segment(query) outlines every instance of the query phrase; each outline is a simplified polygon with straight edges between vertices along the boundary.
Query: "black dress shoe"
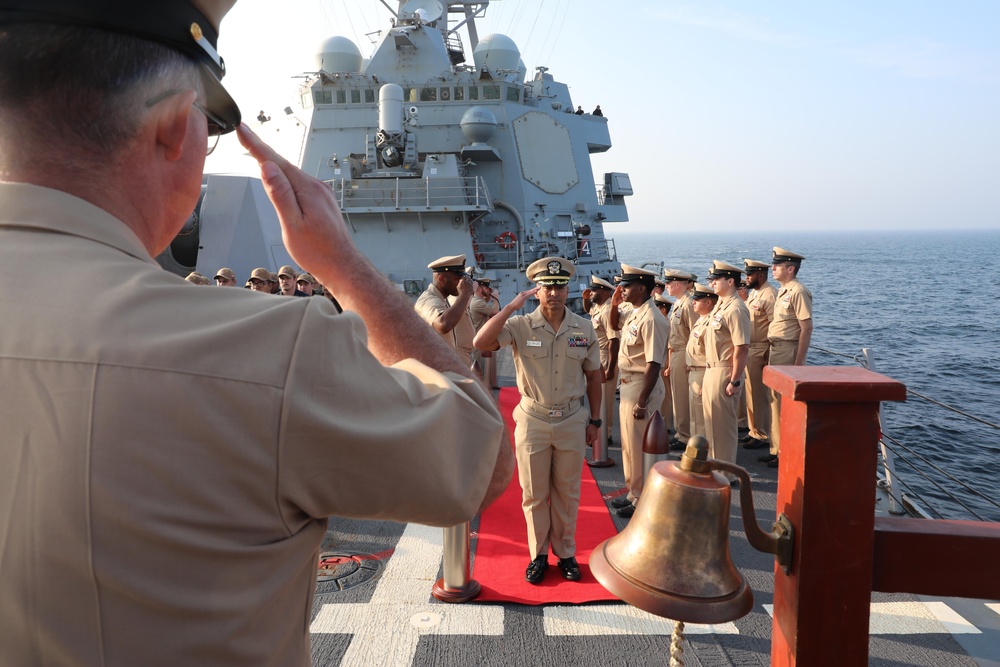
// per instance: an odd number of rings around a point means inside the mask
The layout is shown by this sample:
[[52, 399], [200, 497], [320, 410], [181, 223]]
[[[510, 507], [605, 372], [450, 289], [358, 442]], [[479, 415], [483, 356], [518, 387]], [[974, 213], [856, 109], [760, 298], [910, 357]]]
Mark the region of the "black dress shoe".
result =
[[766, 455], [759, 456], [757, 460], [763, 463], [769, 463], [772, 461], [776, 461], [778, 457], [772, 454], [764, 454]]
[[772, 460], [767, 463], [768, 468], [778, 468], [779, 466], [779, 460], [777, 456], [775, 456]]
[[627, 505], [631, 505], [631, 502], [626, 494], [615, 498], [610, 501], [610, 505], [615, 508], [621, 508]]
[[686, 449], [686, 444], [674, 437], [670, 442], [669, 447], [670, 451], [682, 451]]
[[620, 517], [625, 518], [630, 518], [633, 516], [635, 509], [635, 505], [630, 504], [617, 510], [616, 514]]
[[752, 437], [751, 437], [742, 445], [743, 449], [749, 450], [760, 449], [767, 447], [769, 447], [769, 443]]
[[579, 580], [582, 576], [581, 571], [575, 557], [571, 557], [558, 560], [558, 566], [562, 573], [562, 575], [566, 580], [573, 581]]
[[546, 555], [536, 556], [536, 558], [528, 564], [525, 574], [525, 580], [530, 583], [535, 584], [539, 583], [544, 577], [544, 575], [549, 566]]

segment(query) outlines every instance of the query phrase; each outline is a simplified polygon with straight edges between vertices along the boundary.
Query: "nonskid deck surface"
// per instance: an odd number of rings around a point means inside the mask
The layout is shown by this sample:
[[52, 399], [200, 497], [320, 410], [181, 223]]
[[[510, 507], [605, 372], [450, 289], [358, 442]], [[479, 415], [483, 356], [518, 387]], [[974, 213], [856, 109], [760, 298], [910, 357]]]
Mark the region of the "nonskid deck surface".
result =
[[[589, 666], [667, 664], [673, 623], [618, 602], [581, 605], [444, 604], [431, 597], [432, 584], [441, 576], [442, 530], [411, 524], [332, 519], [323, 551], [356, 558], [354, 571], [339, 583], [322, 584], [314, 604], [311, 632], [314, 666], [323, 667], [518, 665], [568, 665]], [[872, 594], [869, 665], [1000, 666], [995, 648], [1000, 646], [1000, 604], [974, 600], [943, 600], [907, 595]], [[755, 595], [752, 613], [736, 621], [713, 626], [685, 624], [684, 661], [685, 665], [769, 665], [773, 590], [773, 557], [752, 550], [743, 534], [738, 495], [734, 494], [730, 520], [730, 548], [735, 565], [742, 571]], [[767, 529], [774, 520], [777, 472], [756, 461], [759, 452], [740, 450], [737, 462], [751, 473], [758, 521]], [[604, 496], [610, 500], [622, 487], [620, 446], [608, 448], [615, 467], [591, 469]], [[627, 522], [611, 513], [619, 531]], [[473, 524], [473, 555], [477, 525]]]

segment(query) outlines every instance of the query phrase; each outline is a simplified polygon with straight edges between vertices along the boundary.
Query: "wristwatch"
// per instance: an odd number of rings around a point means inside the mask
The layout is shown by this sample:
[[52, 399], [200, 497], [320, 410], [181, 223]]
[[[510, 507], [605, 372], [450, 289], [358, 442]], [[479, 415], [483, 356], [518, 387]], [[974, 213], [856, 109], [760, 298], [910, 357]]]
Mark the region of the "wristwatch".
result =
[[589, 424], [596, 427], [601, 427], [603, 423], [602, 419], [589, 419]]
[[741, 380], [737, 380], [735, 381], [730, 381], [730, 384], [735, 387], [739, 387], [741, 383]]

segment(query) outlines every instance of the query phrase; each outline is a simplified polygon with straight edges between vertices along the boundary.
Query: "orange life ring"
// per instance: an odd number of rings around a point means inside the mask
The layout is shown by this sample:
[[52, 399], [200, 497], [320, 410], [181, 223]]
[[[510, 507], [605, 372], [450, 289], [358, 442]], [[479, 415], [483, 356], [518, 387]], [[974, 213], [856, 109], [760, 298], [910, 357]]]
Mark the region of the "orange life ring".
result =
[[509, 249], [513, 248], [517, 241], [516, 236], [510, 231], [505, 231], [496, 238], [496, 241], [502, 249]]

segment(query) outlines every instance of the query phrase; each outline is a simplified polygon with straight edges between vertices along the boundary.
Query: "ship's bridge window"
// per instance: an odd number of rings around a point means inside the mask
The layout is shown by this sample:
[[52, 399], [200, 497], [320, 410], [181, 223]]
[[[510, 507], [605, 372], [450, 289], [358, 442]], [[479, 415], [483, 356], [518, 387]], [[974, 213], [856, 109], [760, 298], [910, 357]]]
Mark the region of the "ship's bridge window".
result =
[[437, 88], [422, 88], [420, 94], [420, 101], [424, 102], [433, 101], [437, 101]]
[[497, 100], [501, 99], [500, 90], [499, 86], [495, 85], [483, 85], [483, 99], [488, 100]]
[[507, 101], [514, 102], [518, 102], [520, 97], [520, 91], [519, 87], [513, 86], [508, 86], [506, 92], [506, 97]]
[[342, 90], [336, 90], [336, 102], [339, 104], [346, 104], [346, 91]]
[[361, 102], [361, 91], [358, 89], [353, 89], [350, 91], [351, 95], [351, 102], [356, 104]]
[[414, 102], [418, 101], [417, 92], [416, 88], [404, 88], [404, 102]]
[[465, 94], [465, 88], [461, 86], [456, 86], [454, 89], [454, 94], [453, 99], [456, 101], [464, 101], [465, 97], [464, 92]]
[[332, 91], [326, 90], [316, 90], [313, 92], [313, 96], [315, 104], [332, 104]]
[[311, 108], [313, 105], [313, 96], [307, 93], [301, 95], [301, 101], [303, 108]]
[[479, 100], [479, 91], [477, 86], [473, 85], [474, 86], [469, 86], [468, 93], [469, 91], [469, 100]]
[[375, 91], [372, 89], [364, 89], [364, 99], [365, 103], [375, 103]]

